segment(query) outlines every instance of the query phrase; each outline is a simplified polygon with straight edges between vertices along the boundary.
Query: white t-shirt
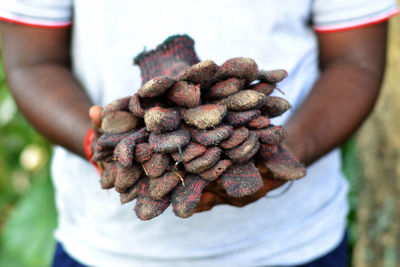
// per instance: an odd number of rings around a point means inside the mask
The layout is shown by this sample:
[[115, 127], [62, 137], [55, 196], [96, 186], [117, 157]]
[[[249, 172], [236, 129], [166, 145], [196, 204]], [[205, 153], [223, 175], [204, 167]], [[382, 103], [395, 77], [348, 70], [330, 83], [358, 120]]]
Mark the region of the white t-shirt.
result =
[[[316, 31], [325, 32], [344, 30], [385, 20], [398, 11], [394, 0], [260, 0], [246, 1], [242, 0], [164, 1], [149, 0], [143, 1], [121, 0], [117, 1], [95, 0], [80, 1], [62, 0], [0, 0], [0, 18], [28, 25], [57, 28], [70, 26], [72, 20], [73, 38], [72, 47], [73, 71], [95, 104], [105, 105], [115, 99], [135, 93], [141, 84], [139, 68], [132, 65], [132, 58], [145, 48], [152, 49], [170, 35], [187, 33], [196, 41], [195, 47], [200, 59], [211, 59], [220, 64], [232, 57], [241, 56], [253, 58], [262, 69], [284, 68], [290, 76], [278, 86], [285, 92], [285, 97], [296, 109], [307, 95], [318, 77], [318, 61]], [[56, 236], [70, 255], [85, 264], [93, 266], [258, 266], [302, 264], [324, 255], [341, 242], [346, 226], [348, 184], [342, 176], [339, 150], [333, 151], [309, 167], [307, 176], [297, 181], [284, 193], [286, 186], [276, 189], [254, 203], [241, 208], [224, 205], [214, 207], [211, 211], [196, 214], [187, 219], [176, 218], [170, 207], [161, 215], [149, 221], [140, 221], [133, 212], [134, 202], [121, 206], [118, 195], [113, 189], [105, 191], [100, 188], [99, 177], [89, 163], [60, 147], [55, 147], [52, 168], [59, 219]], [[285, 115], [273, 120], [274, 124], [283, 124], [293, 111], [287, 111]]]

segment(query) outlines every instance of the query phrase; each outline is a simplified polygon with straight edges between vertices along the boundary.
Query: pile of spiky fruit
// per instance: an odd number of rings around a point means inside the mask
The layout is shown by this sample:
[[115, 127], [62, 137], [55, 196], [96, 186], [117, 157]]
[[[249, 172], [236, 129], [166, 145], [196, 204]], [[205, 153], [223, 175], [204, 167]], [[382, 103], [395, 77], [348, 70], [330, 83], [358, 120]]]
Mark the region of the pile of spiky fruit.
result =
[[120, 194], [121, 202], [126, 203], [136, 199], [135, 212], [140, 219], [148, 220], [159, 215], [171, 204], [175, 215], [185, 218], [191, 216], [196, 208], [202, 192], [208, 183], [220, 178], [228, 195], [238, 198], [254, 194], [263, 187], [263, 180], [254, 163], [255, 160], [262, 160], [275, 178], [291, 180], [303, 177], [306, 172], [304, 166], [280, 145], [286, 135], [283, 127], [272, 125], [269, 119], [280, 115], [290, 108], [290, 104], [282, 98], [268, 95], [276, 88], [276, 84], [288, 76], [285, 70], [275, 70], [269, 71], [259, 70], [255, 61], [249, 58], [238, 57], [230, 59], [220, 66], [209, 60], [203, 61], [188, 67], [173, 77], [167, 76], [158, 76], [146, 81], [136, 94], [112, 102], [103, 109], [101, 129], [103, 133], [96, 145], [94, 160], [103, 162], [104, 170], [101, 176], [101, 185], [105, 190], [114, 187]]

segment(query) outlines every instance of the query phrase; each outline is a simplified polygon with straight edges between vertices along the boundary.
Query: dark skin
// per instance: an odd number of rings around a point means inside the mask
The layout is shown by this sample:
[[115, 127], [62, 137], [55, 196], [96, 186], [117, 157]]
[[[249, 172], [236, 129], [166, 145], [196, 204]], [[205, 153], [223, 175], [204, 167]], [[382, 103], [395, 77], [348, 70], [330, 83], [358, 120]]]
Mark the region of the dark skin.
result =
[[[383, 78], [386, 56], [387, 22], [357, 29], [332, 33], [318, 34], [321, 75], [304, 103], [294, 112], [289, 120], [284, 126], [289, 136], [283, 145], [302, 162], [308, 165], [343, 143], [354, 133], [372, 109], [376, 101]], [[47, 29], [33, 28], [7, 23], [1, 23], [3, 59], [7, 80], [12, 93], [21, 111], [37, 130], [54, 143], [62, 146], [84, 158], [83, 144], [86, 133], [91, 127], [98, 128], [100, 124], [101, 107], [92, 105], [91, 101], [70, 71], [69, 39], [71, 32], [67, 29]], [[257, 166], [264, 179], [264, 187], [254, 195], [240, 199], [229, 197], [219, 181], [211, 183], [203, 193], [197, 211], [205, 211], [220, 203], [241, 207], [253, 202], [266, 195], [266, 193], [284, 184], [283, 180], [274, 180], [262, 162], [257, 162]]]

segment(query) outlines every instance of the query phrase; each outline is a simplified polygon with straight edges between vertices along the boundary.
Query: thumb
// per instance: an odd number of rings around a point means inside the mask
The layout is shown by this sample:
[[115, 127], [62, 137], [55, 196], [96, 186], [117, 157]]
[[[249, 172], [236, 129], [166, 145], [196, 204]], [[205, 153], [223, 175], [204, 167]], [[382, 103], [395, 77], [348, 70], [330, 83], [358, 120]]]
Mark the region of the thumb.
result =
[[102, 107], [100, 106], [95, 105], [91, 107], [90, 106], [89, 112], [89, 116], [92, 120], [94, 124], [94, 125], [98, 130], [101, 126], [101, 119]]

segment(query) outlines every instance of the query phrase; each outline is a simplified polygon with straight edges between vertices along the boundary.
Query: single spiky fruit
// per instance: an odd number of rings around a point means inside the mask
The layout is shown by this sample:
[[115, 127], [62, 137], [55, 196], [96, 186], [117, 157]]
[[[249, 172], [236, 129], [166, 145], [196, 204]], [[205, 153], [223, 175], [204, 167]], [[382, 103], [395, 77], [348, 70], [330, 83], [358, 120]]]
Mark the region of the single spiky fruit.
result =
[[182, 81], [189, 81], [196, 84], [201, 84], [211, 79], [217, 71], [218, 70], [218, 66], [214, 61], [210, 60], [206, 60], [201, 62], [200, 62], [186, 69], [180, 77], [179, 79]]
[[175, 131], [162, 134], [159, 134], [151, 133], [149, 137], [149, 143], [155, 152], [168, 153], [175, 152], [179, 150], [179, 147], [183, 147], [190, 142], [190, 135], [189, 131], [185, 128], [182, 128]]
[[257, 75], [257, 79], [263, 82], [276, 83], [280, 82], [281, 81], [287, 77], [288, 75], [287, 71], [282, 69], [277, 69], [279, 70], [269, 70], [271, 71], [260, 70]]
[[261, 158], [265, 160], [269, 160], [276, 152], [277, 154], [278, 149], [278, 145], [276, 144], [266, 144], [260, 143], [260, 145], [259, 149], [258, 154]]
[[225, 121], [229, 124], [235, 127], [245, 125], [251, 121], [254, 118], [261, 115], [261, 111], [257, 110], [251, 110], [247, 111], [237, 112], [229, 111], [227, 114], [225, 118]]
[[140, 177], [142, 173], [142, 168], [135, 164], [133, 164], [133, 165], [129, 167], [125, 167], [119, 166], [118, 169], [117, 176], [115, 182], [115, 187], [116, 191], [121, 193], [127, 191], [127, 189], [134, 185], [138, 180]]
[[227, 159], [223, 160], [221, 160], [217, 162], [214, 166], [207, 170], [198, 174], [207, 181], [211, 182], [212, 181], [216, 180], [223, 172], [233, 164], [231, 160]]
[[135, 129], [131, 131], [123, 133], [119, 133], [115, 134], [107, 133], [101, 135], [96, 144], [96, 151], [103, 151], [111, 149], [114, 150], [114, 148], [119, 142], [125, 138], [134, 134], [135, 138], [136, 138], [135, 142], [141, 142], [147, 138], [148, 137], [148, 133], [145, 128], [144, 128], [137, 130]]
[[131, 113], [130, 112], [122, 111], [115, 111], [108, 113], [103, 119], [101, 125], [101, 131], [105, 133], [121, 133], [129, 131], [133, 129], [137, 126], [138, 122], [137, 118]]
[[114, 155], [120, 165], [124, 167], [128, 167], [131, 166], [134, 159], [134, 152], [136, 143], [134, 138], [132, 138], [129, 136], [125, 138], [116, 146], [116, 147], [114, 151]]
[[155, 200], [150, 196], [149, 189], [149, 179], [143, 179], [139, 184], [139, 190], [135, 207], [135, 212], [138, 218], [142, 220], [149, 220], [153, 218], [158, 216], [166, 210], [170, 204], [169, 196], [166, 196], [159, 200]]
[[291, 108], [291, 106], [289, 102], [284, 99], [280, 97], [272, 96], [267, 96], [265, 100], [262, 108], [261, 108], [263, 115], [266, 115], [271, 118], [279, 116]]
[[270, 125], [270, 121], [268, 117], [264, 116], [260, 116], [251, 120], [248, 124], [249, 127], [257, 129], [261, 129], [266, 127]]
[[225, 105], [229, 111], [242, 111], [254, 109], [258, 109], [259, 108], [264, 104], [266, 96], [264, 94], [251, 90], [244, 90], [236, 93], [226, 98], [217, 101], [214, 103], [221, 105]]
[[220, 80], [233, 77], [244, 79], [248, 82], [250, 82], [256, 79], [258, 71], [258, 67], [256, 63], [253, 59], [242, 57], [237, 57], [228, 60], [221, 65], [215, 75]]
[[92, 161], [96, 162], [99, 161], [109, 161], [110, 157], [112, 160], [113, 156], [113, 151], [112, 149], [108, 149], [108, 150], [99, 151], [95, 150], [92, 159]]
[[154, 178], [150, 178], [150, 183], [149, 181], [150, 189], [150, 194], [153, 199], [158, 200], [162, 199], [165, 195], [172, 191], [172, 189], [176, 187], [177, 185], [181, 180], [181, 179], [178, 174], [174, 171], [164, 173], [161, 177]]
[[128, 97], [126, 97], [118, 99], [113, 101], [109, 104], [102, 110], [101, 117], [102, 121], [104, 119], [106, 115], [115, 111], [128, 111], [129, 102], [131, 98], [130, 96]]
[[140, 97], [138, 93], [135, 93], [131, 98], [129, 102], [129, 107], [128, 105], [129, 111], [131, 111], [136, 117], [143, 118], [145, 112], [141, 106], [140, 99]]
[[141, 183], [137, 182], [134, 185], [129, 188], [126, 192], [120, 193], [120, 200], [121, 204], [124, 204], [129, 202], [135, 199], [137, 196], [139, 192], [140, 187], [139, 184]]
[[258, 136], [254, 132], [250, 131], [248, 137], [243, 143], [236, 147], [232, 149], [228, 150], [225, 151], [225, 155], [230, 158], [233, 162], [238, 163], [242, 163], [248, 160], [254, 156], [257, 152], [259, 148], [260, 143], [259, 145]]
[[136, 145], [135, 152], [135, 160], [140, 163], [142, 163], [150, 159], [153, 154], [153, 150], [152, 146], [148, 143], [140, 143]]
[[160, 98], [141, 98], [138, 93], [135, 93], [131, 98], [129, 104], [129, 111], [131, 111], [135, 116], [139, 118], [143, 118], [146, 111], [151, 108], [156, 107], [163, 107], [165, 106]]
[[260, 142], [264, 143], [265, 144], [277, 144], [282, 142], [287, 136], [287, 134], [283, 127], [279, 126], [271, 126], [264, 129], [258, 130], [255, 132], [258, 134]]
[[169, 89], [175, 82], [175, 80], [169, 77], [165, 76], [161, 76], [152, 79], [148, 81], [140, 88], [138, 92], [141, 97], [151, 98], [154, 97], [161, 95]]
[[151, 158], [151, 159], [143, 163], [143, 168], [147, 176], [152, 177], [157, 177], [161, 176], [168, 167], [169, 165], [169, 158], [167, 155], [159, 153], [154, 153]]
[[249, 89], [262, 93], [267, 96], [271, 94], [276, 87], [276, 85], [274, 84], [264, 82], [260, 82], [255, 84], [254, 84], [249, 87]]
[[147, 130], [155, 133], [159, 133], [171, 131], [176, 130], [180, 125], [180, 118], [179, 114], [176, 110], [172, 109], [168, 109], [160, 107], [154, 107], [146, 111], [144, 116], [144, 120]]
[[279, 144], [277, 147], [277, 152], [273, 154], [269, 160], [265, 162], [266, 167], [272, 172], [274, 177], [278, 179], [293, 180], [301, 178], [306, 175], [306, 169], [302, 163], [301, 163], [292, 155]]
[[247, 163], [242, 165], [233, 165], [226, 170], [221, 176], [222, 183], [228, 195], [238, 198], [251, 195], [255, 193], [260, 190], [263, 186], [263, 181], [261, 176], [258, 170], [252, 162]]
[[216, 164], [219, 161], [221, 153], [221, 149], [218, 147], [209, 147], [204, 154], [196, 158], [191, 161], [184, 164], [185, 170], [191, 173], [200, 173], [210, 168]]
[[192, 136], [193, 141], [206, 146], [216, 145], [228, 138], [232, 134], [233, 130], [232, 131], [232, 126], [224, 125], [222, 125], [212, 130], [207, 131], [199, 130], [194, 134]]
[[206, 146], [198, 144], [193, 142], [189, 142], [186, 146], [176, 153], [171, 154], [171, 155], [176, 162], [180, 162], [184, 163], [188, 162], [197, 157], [201, 155], [207, 150]]
[[217, 126], [222, 120], [226, 113], [226, 107], [221, 105], [209, 104], [207, 105], [202, 105], [195, 108], [188, 109], [184, 113], [184, 121], [189, 125], [195, 126], [200, 129], [205, 129]]
[[225, 80], [218, 83], [211, 87], [207, 93], [206, 97], [212, 99], [218, 99], [227, 97], [239, 91], [243, 86], [245, 82], [243, 79], [234, 78], [230, 78], [230, 79]]
[[101, 177], [100, 181], [102, 189], [109, 189], [114, 187], [115, 182], [117, 175], [117, 164], [114, 162], [106, 162], [104, 164], [103, 162], [104, 171], [101, 173]]
[[173, 211], [176, 216], [183, 218], [187, 218], [192, 216], [200, 200], [201, 194], [203, 190], [208, 183], [200, 177], [195, 175], [190, 175], [184, 178], [185, 185], [179, 183], [172, 193], [171, 199], [172, 203]]
[[249, 134], [249, 130], [248, 129], [244, 127], [240, 127], [240, 128], [235, 129], [230, 137], [222, 142], [221, 142], [219, 146], [225, 149], [231, 149], [236, 147], [240, 144], [245, 140], [247, 139]]
[[170, 89], [167, 95], [168, 99], [172, 102], [180, 106], [188, 108], [192, 108], [198, 106], [200, 103], [200, 85], [196, 85], [189, 83], [185, 81], [179, 81]]

